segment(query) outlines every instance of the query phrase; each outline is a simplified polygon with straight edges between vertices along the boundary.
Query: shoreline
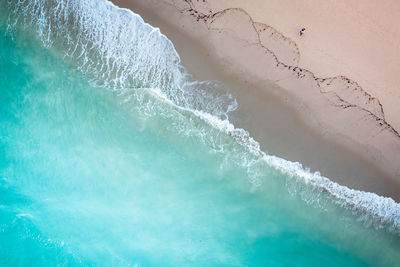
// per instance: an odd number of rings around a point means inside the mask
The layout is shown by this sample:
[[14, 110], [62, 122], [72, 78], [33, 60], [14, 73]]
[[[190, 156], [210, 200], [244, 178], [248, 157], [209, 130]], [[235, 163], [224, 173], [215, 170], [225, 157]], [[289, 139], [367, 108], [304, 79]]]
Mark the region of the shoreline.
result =
[[[113, 2], [118, 6], [131, 9], [154, 27], [158, 27], [173, 43], [186, 69], [198, 80], [218, 80], [230, 88], [238, 100], [239, 109], [231, 113], [230, 120], [238, 127], [245, 129], [260, 143], [262, 150], [291, 161], [300, 162], [313, 171], [317, 171], [334, 181], [354, 189], [372, 192], [400, 201], [400, 181], [395, 165], [396, 157], [388, 164], [381, 165], [379, 158], [381, 152], [374, 147], [366, 148], [354, 141], [351, 131], [342, 132], [337, 128], [325, 123], [329, 116], [338, 111], [336, 107], [330, 108], [323, 118], [314, 116], [314, 112], [322, 109], [328, 103], [320, 100], [321, 96], [312, 91], [314, 85], [307, 75], [302, 74], [303, 70], [299, 68], [293, 72], [297, 77], [286, 77], [277, 82], [286, 70], [278, 69], [282, 66], [270, 66], [263, 61], [261, 65], [273, 73], [266, 78], [260, 79], [259, 73], [250, 71], [248, 66], [238, 65], [243, 63], [233, 57], [232, 48], [243, 49], [243, 41], [231, 36], [231, 29], [224, 33], [211, 31], [205, 23], [199, 23], [196, 17], [180, 12], [174, 7], [164, 1], [114, 0]], [[248, 45], [248, 56], [260, 55], [259, 47]], [[289, 87], [301, 87], [306, 94], [302, 97], [292, 91], [284, 88]], [[342, 122], [343, 116], [348, 115], [348, 111], [342, 112], [331, 123]], [[396, 152], [397, 147], [390, 147], [393, 141], [391, 138], [389, 144], [385, 143], [386, 147], [392, 148], [391, 154]], [[229, 49], [223, 52], [219, 51], [218, 46]], [[361, 129], [361, 138], [363, 133], [366, 129]], [[372, 126], [369, 122], [367, 129]]]

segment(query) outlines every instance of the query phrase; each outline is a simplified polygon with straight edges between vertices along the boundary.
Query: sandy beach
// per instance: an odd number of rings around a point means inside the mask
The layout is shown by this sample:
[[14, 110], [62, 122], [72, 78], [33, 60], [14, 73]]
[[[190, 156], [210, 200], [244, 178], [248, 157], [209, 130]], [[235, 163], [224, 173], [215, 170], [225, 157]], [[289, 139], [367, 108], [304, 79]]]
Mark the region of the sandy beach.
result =
[[[395, 22], [400, 15], [400, 5], [394, 1], [387, 1], [377, 4], [361, 5], [353, 3], [327, 1], [322, 4], [316, 1], [251, 1], [129, 0], [113, 0], [116, 5], [130, 9], [142, 16], [145, 21], [158, 28], [174, 43], [184, 66], [199, 80], [219, 80], [229, 87], [238, 99], [239, 108], [231, 114], [230, 120], [238, 127], [246, 129], [260, 143], [263, 150], [292, 161], [300, 162], [313, 171], [318, 171], [331, 179], [349, 187], [377, 193], [400, 201], [400, 116], [400, 92], [399, 87], [400, 53], [396, 53], [400, 44], [400, 30], [395, 27]], [[299, 29], [306, 28], [305, 34], [299, 37]]]

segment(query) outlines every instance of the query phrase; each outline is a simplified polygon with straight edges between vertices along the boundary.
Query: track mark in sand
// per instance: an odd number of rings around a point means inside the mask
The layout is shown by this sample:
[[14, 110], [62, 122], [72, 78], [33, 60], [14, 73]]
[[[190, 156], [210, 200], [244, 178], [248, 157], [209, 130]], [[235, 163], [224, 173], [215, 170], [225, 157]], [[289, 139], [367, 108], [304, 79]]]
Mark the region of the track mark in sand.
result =
[[[400, 138], [399, 132], [395, 129], [386, 121], [383, 107], [378, 98], [374, 97], [367, 92], [356, 82], [342, 75], [328, 78], [322, 78], [316, 77], [314, 73], [306, 69], [298, 67], [301, 56], [299, 49], [295, 41], [281, 33], [270, 25], [254, 21], [250, 15], [242, 8], [230, 8], [220, 11], [215, 12], [211, 9], [207, 0], [169, 0], [172, 5], [181, 13], [190, 15], [198, 22], [204, 23], [209, 30], [239, 32], [244, 36], [236, 36], [240, 39], [259, 46], [272, 56], [276, 62], [276, 67], [282, 67], [291, 71], [297, 79], [309, 78], [313, 79], [318, 87], [321, 94], [333, 105], [342, 109], [353, 108], [358, 108], [368, 113], [382, 130], [388, 130]], [[233, 29], [231, 24], [230, 26], [223, 23], [233, 17], [242, 21], [244, 22], [234, 26], [239, 29]]]

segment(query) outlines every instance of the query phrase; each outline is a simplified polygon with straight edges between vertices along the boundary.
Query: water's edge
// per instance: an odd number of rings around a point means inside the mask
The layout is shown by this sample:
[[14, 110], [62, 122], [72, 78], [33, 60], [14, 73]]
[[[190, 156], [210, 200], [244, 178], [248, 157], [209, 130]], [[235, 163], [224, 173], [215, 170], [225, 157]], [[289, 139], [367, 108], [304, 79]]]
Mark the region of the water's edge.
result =
[[[254, 158], [262, 161], [292, 178], [328, 196], [339, 204], [357, 213], [372, 218], [378, 225], [383, 226], [396, 233], [400, 232], [400, 204], [389, 198], [381, 197], [376, 194], [351, 189], [333, 182], [317, 173], [311, 173], [299, 163], [292, 162], [264, 153], [257, 142], [243, 129], [236, 128], [228, 119], [228, 113], [237, 107], [236, 101], [222, 85], [209, 81], [203, 82], [195, 81], [180, 64], [180, 59], [172, 43], [156, 29], [143, 21], [141, 17], [126, 9], [122, 9], [107, 1], [88, 1], [83, 4], [78, 1], [21, 1], [16, 4], [10, 1], [6, 4], [9, 14], [7, 18], [8, 31], [10, 35], [19, 28], [33, 29], [45, 46], [63, 53], [66, 61], [71, 62], [86, 75], [93, 77], [91, 82], [97, 86], [110, 88], [122, 95], [131, 93], [132, 89], [139, 88], [146, 89], [176, 108], [192, 113], [212, 127], [231, 137]], [[256, 187], [259, 182], [255, 177], [252, 181]], [[152, 66], [149, 70], [142, 66]], [[132, 29], [139, 29], [139, 34]]]
[[237, 109], [230, 113], [229, 119], [236, 127], [244, 129], [259, 143], [262, 151], [295, 162], [299, 161], [313, 172], [318, 171], [324, 176], [340, 184], [359, 191], [373, 192], [379, 195], [392, 198], [398, 203], [400, 199], [400, 184], [392, 171], [374, 161], [365, 158], [365, 154], [360, 152], [340, 136], [327, 136], [326, 131], [311, 124], [306, 112], [301, 112], [297, 106], [302, 100], [286, 92], [286, 89], [281, 87], [272, 81], [248, 79], [249, 75], [244, 75], [235, 72], [237, 68], [226, 63], [227, 58], [221, 57], [214, 50], [213, 43], [207, 36], [212, 35], [207, 26], [178, 11], [163, 1], [137, 1], [113, 0], [116, 5], [127, 8], [141, 15], [143, 19], [151, 25], [160, 29], [173, 43], [180, 56], [182, 65], [199, 80], [217, 80], [222, 82], [236, 98], [239, 104]]

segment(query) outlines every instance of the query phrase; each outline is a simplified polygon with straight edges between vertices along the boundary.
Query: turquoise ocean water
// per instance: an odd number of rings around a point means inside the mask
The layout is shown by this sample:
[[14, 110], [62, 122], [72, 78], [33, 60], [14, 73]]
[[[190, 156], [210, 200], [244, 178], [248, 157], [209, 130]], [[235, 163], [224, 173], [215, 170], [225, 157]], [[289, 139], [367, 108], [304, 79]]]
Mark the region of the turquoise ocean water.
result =
[[310, 173], [300, 165], [261, 152], [257, 143], [244, 130], [235, 128], [228, 120], [229, 112], [239, 105], [224, 86], [212, 81], [195, 81], [183, 68], [171, 42], [156, 29], [145, 23], [139, 16], [101, 0], [26, 0], [14, 1], [0, 0], [0, 266], [114, 266], [338, 266], [397, 266], [400, 261], [400, 205], [389, 199], [343, 187], [316, 173]]

